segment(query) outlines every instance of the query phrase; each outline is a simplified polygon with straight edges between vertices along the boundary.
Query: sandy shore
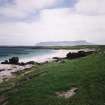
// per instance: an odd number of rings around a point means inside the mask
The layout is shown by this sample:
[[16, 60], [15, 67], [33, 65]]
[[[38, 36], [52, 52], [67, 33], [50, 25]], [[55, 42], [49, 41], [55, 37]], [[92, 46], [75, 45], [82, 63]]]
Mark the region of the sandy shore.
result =
[[31, 65], [20, 66], [18, 65], [4, 64], [0, 64], [0, 83], [3, 82], [4, 78], [5, 80], [9, 80], [8, 79], [13, 77], [13, 73], [18, 72], [16, 71], [21, 71], [25, 69], [31, 68], [33, 66]]
[[33, 61], [41, 63], [42, 62], [48, 61], [52, 61], [53, 59], [51, 58], [56, 57], [60, 57], [61, 58], [66, 57], [67, 53], [72, 52], [76, 52], [80, 50], [66, 50], [60, 49], [62, 50], [54, 50], [54, 53], [49, 54], [41, 56], [33, 57], [32, 57], [28, 59], [28, 58], [21, 59], [20, 62], [24, 62]]
[[[55, 52], [53, 53], [42, 56], [33, 57], [28, 59], [21, 59], [20, 62], [24, 62], [33, 61], [41, 63], [42, 62], [49, 61], [49, 62], [54, 60], [51, 58], [55, 57], [59, 57], [62, 58], [66, 57], [67, 53], [72, 52], [77, 52], [81, 50], [55, 50]], [[20, 71], [25, 69], [30, 68], [33, 66], [31, 65], [20, 66], [18, 65], [4, 64], [0, 64], [0, 82], [4, 81], [2, 80], [4, 79], [8, 79], [12, 77], [14, 72]], [[83, 50], [86, 51], [90, 51], [87, 49]]]
[[[15, 73], [15, 72], [23, 70], [27, 68], [31, 68], [33, 66], [31, 65], [20, 66], [18, 65], [4, 64], [0, 64], [0, 81], [1, 83], [4, 79], [8, 79], [13, 77], [13, 73]], [[34, 57], [27, 59], [28, 58], [24, 59], [21, 59], [20, 62], [24, 62], [33, 61], [41, 63], [42, 62], [48, 61], [52, 61], [53, 59], [51, 58], [56, 57], [65, 57], [68, 52], [70, 52], [70, 50], [58, 50], [54, 51], [54, 53], [49, 54], [41, 56]]]

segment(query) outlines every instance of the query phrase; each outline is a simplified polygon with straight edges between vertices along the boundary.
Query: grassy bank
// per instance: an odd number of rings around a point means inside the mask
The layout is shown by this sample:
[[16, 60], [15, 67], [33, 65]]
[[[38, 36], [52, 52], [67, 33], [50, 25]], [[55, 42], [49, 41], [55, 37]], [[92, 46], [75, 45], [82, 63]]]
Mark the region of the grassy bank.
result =
[[[9, 84], [11, 83], [13, 86], [13, 88], [3, 93], [1, 90], [1, 94], [8, 98], [7, 101], [7, 105], [105, 105], [105, 59], [104, 48], [103, 46], [98, 49], [99, 52], [88, 56], [87, 57], [71, 60], [65, 60], [65, 62], [64, 63], [60, 63], [54, 62], [42, 65], [36, 66], [36, 65], [31, 69], [30, 70], [31, 72], [24, 75], [26, 76], [19, 76], [14, 80], [13, 80], [8, 83]], [[79, 89], [78, 90], [74, 96], [67, 99], [66, 99], [62, 97], [57, 97], [55, 93], [61, 91], [66, 91], [73, 87], [77, 87]], [[7, 87], [7, 84], [2, 84], [0, 89], [1, 89], [4, 87], [2, 86]]]

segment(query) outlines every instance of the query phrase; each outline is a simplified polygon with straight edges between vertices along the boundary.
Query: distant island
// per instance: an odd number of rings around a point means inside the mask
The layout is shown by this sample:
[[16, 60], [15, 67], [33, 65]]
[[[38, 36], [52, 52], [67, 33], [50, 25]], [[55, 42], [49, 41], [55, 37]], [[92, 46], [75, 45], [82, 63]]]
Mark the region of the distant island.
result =
[[82, 40], [78, 40], [76, 41], [50, 41], [46, 42], [48, 41], [44, 42], [41, 42], [37, 43], [34, 45], [0, 45], [0, 48], [26, 48], [39, 49], [46, 49], [47, 47], [47, 49], [52, 47], [53, 45], [53, 47], [56, 46], [54, 47], [59, 46], [63, 47], [62, 46], [64, 47], [69, 46], [67, 47], [71, 46], [69, 47], [74, 46], [88, 45], [96, 45], [96, 44], [88, 42], [89, 41]]
[[36, 46], [71, 46], [84, 45], [93, 45], [93, 43], [90, 43], [84, 40], [79, 40], [77, 41], [57, 41], [43, 42], [37, 43]]

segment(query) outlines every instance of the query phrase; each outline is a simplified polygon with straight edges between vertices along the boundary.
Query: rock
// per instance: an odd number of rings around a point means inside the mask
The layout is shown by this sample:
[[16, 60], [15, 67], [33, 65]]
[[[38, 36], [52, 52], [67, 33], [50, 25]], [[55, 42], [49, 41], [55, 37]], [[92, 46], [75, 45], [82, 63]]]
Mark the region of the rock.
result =
[[78, 55], [79, 57], [83, 57], [86, 56], [86, 52], [84, 51], [78, 51]]
[[79, 57], [78, 53], [71, 53], [71, 52], [67, 54], [66, 58], [69, 59], [78, 58]]
[[59, 97], [64, 97], [65, 99], [70, 98], [75, 95], [78, 89], [79, 88], [73, 87], [71, 89], [66, 91], [56, 92], [56, 95]]
[[23, 62], [22, 62], [18, 64], [21, 66], [25, 66], [27, 64]]
[[30, 61], [25, 64], [35, 64], [37, 62], [32, 61]]
[[58, 57], [53, 57], [53, 59], [61, 59]]
[[17, 57], [13, 57], [9, 59], [9, 64], [18, 64], [19, 62], [19, 58]]
[[3, 61], [5, 62], [1, 62], [1, 64], [9, 64], [8, 60]]
[[62, 62], [64, 58], [54, 57], [52, 58], [55, 59], [55, 62]]
[[5, 62], [1, 62], [1, 64], [14, 64], [19, 65], [20, 63], [19, 62], [19, 58], [17, 57], [13, 57], [8, 60], [3, 61]]
[[5, 71], [5, 69], [0, 69], [0, 72]]
[[95, 51], [87, 51], [89, 52], [81, 51], [76, 52], [78, 53], [73, 53], [69, 52], [66, 56], [67, 59], [72, 59], [77, 58], [84, 57], [93, 53]]

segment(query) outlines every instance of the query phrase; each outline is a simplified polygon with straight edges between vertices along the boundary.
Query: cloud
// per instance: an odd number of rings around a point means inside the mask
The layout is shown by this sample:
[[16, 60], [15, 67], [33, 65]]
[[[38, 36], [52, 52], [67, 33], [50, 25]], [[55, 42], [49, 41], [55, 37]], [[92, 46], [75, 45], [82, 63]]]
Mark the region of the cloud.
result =
[[13, 4], [14, 4], [14, 0], [0, 0], [0, 5], [1, 7], [6, 6]]
[[15, 0], [14, 3], [9, 3], [11, 2], [6, 1], [3, 3], [2, 1], [1, 5], [2, 3], [6, 5], [1, 6], [0, 9], [0, 15], [1, 15], [14, 18], [24, 18], [25, 17], [32, 12], [36, 12], [42, 9], [51, 7], [57, 5], [57, 3], [61, 0]]
[[[43, 41], [56, 40], [54, 41], [65, 40], [86, 40], [99, 43], [101, 44], [105, 44], [105, 17], [104, 10], [105, 10], [103, 5], [105, 0], [102, 0], [102, 3], [97, 2], [100, 0], [78, 0], [78, 2], [73, 6], [75, 7], [68, 7], [68, 6], [64, 8], [65, 7], [59, 8], [49, 8], [51, 9], [48, 8], [55, 5], [59, 5], [56, 3], [59, 3], [58, 0], [31, 0], [31, 2], [24, 0], [17, 0], [15, 5], [10, 6], [10, 3], [9, 5], [10, 7], [7, 6], [7, 10], [5, 6], [4, 8], [3, 6], [2, 11], [0, 9], [0, 13], [17, 18], [17, 17], [21, 18], [22, 16], [23, 20], [16, 22], [2, 22], [0, 25], [0, 44], [7, 44], [30, 45], [28, 44], [32, 45], [36, 43], [36, 42]], [[25, 16], [26, 17], [29, 18], [29, 15], [30, 11], [33, 12], [33, 9], [35, 13], [38, 9], [39, 14], [38, 12], [40, 18], [36, 21], [36, 19], [33, 19], [37, 16], [30, 15], [32, 21], [30, 22], [23, 21]], [[10, 9], [10, 10], [8, 9], [9, 7]], [[28, 12], [28, 16], [27, 14]]]
[[[6, 23], [0, 24], [0, 29], [3, 29], [1, 30], [0, 31], [1, 35], [7, 36], [2, 40], [4, 40], [5, 42], [6, 38], [7, 37], [9, 41], [9, 45], [11, 40], [11, 43], [20, 44], [20, 45], [23, 44], [27, 45], [29, 44], [31, 45], [36, 43], [37, 42], [42, 41], [61, 40], [86, 40], [84, 39], [91, 41], [96, 42], [99, 40], [101, 43], [105, 37], [105, 21], [103, 21], [105, 17], [105, 16], [101, 15], [97, 16], [89, 16], [78, 14], [72, 13], [70, 14], [69, 8], [66, 8], [62, 9], [56, 9], [48, 10], [50, 9], [42, 10], [40, 14], [41, 16], [41, 17], [40, 21], [29, 23], [22, 22], [14, 23]], [[6, 26], [6, 30], [5, 28]]]
[[50, 7], [57, 4], [59, 1], [60, 0], [16, 0], [16, 4], [18, 8], [22, 8], [24, 10], [29, 10], [38, 9], [42, 9]]
[[31, 14], [32, 13], [36, 13], [37, 11], [37, 13], [44, 9], [47, 9], [60, 8], [72, 7], [76, 2], [76, 0], [0, 0], [0, 15], [4, 16], [5, 17], [14, 18], [18, 19], [17, 18], [21, 19], [19, 18], [25, 18]]
[[16, 18], [20, 18], [21, 16], [21, 18], [26, 16], [28, 15], [24, 12], [18, 9], [13, 6], [13, 7], [8, 8], [4, 7], [6, 8], [1, 8], [0, 10], [0, 14], [4, 16], [10, 17], [14, 18], [12, 17]]
[[105, 14], [105, 0], [78, 0], [78, 2], [75, 6], [76, 12], [83, 14], [90, 15], [94, 15]]

